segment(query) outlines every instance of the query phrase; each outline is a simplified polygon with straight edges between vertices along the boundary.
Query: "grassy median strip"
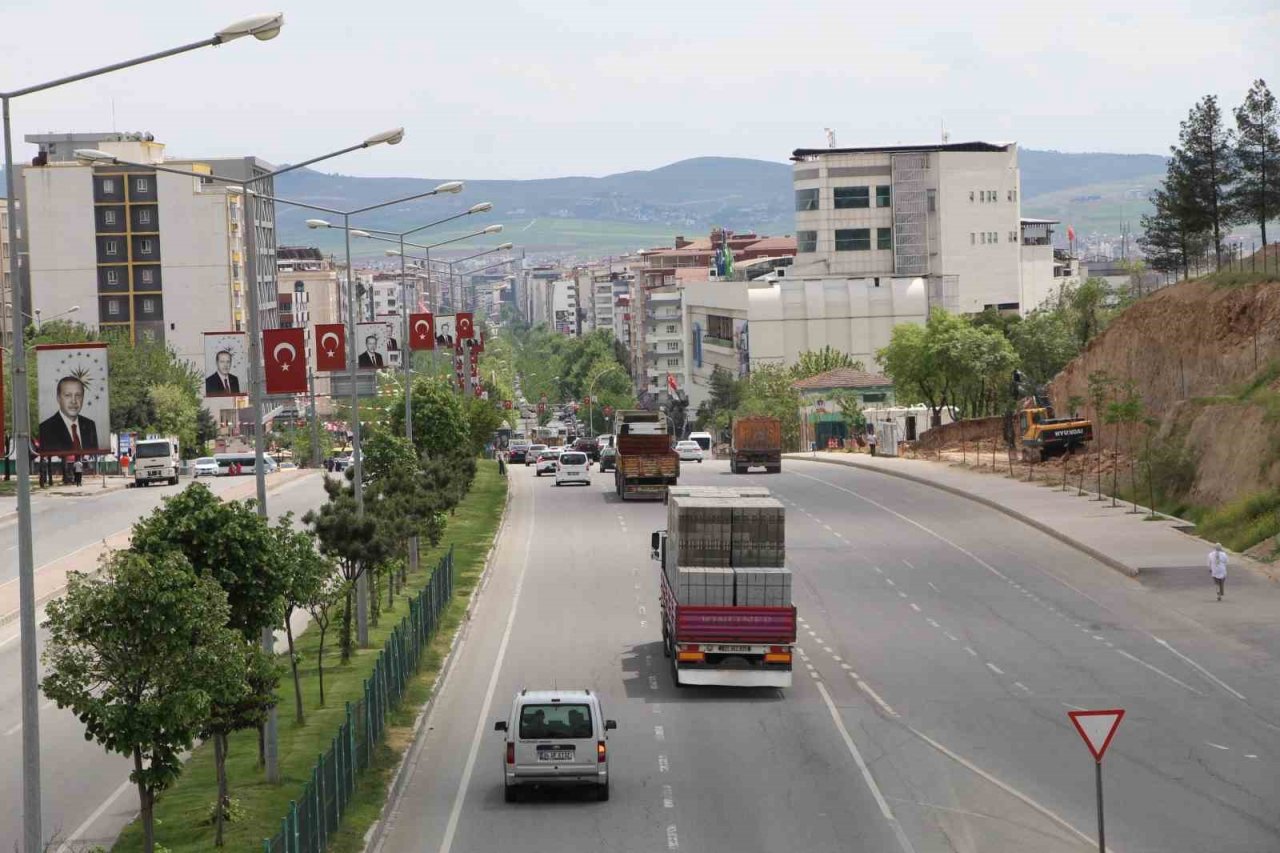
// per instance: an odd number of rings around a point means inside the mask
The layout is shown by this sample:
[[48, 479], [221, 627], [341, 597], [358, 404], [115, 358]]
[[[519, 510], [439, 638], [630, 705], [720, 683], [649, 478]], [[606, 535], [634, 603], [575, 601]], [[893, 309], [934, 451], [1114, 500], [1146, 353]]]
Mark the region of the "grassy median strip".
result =
[[[292, 684], [286, 673], [278, 687], [280, 786], [268, 785], [257, 765], [257, 731], [240, 731], [230, 737], [227, 769], [233, 801], [233, 821], [225, 826], [225, 848], [229, 850], [261, 850], [262, 840], [276, 833], [291, 801], [299, 798], [319, 755], [327, 750], [345, 717], [345, 702], [362, 698], [362, 681], [371, 674], [378, 654], [394, 627], [408, 611], [407, 596], [401, 594], [391, 610], [384, 604], [378, 626], [370, 626], [370, 648], [358, 650], [348, 665], [339, 665], [336, 626], [330, 629], [325, 648], [325, 708], [319, 708], [316, 663], [319, 632], [309, 629], [297, 641], [306, 722], [300, 726], [295, 720]], [[427, 700], [438, 670], [457, 630], [497, 530], [508, 486], [491, 462], [480, 465], [473, 487], [450, 519], [441, 548], [422, 555], [420, 572], [410, 576], [406, 589], [413, 592], [425, 586], [431, 571], [451, 544], [455, 550], [455, 595], [442, 615], [440, 628], [427, 650], [421, 670], [410, 681], [402, 705], [390, 714], [386, 739], [376, 747], [374, 766], [360, 777], [339, 831], [331, 836], [328, 850], [357, 851], [384, 803], [390, 776], [410, 741], [410, 730], [420, 708]], [[172, 853], [213, 850], [212, 810], [216, 797], [213, 751], [210, 743], [196, 748], [179, 781], [161, 796], [156, 808], [156, 842]], [[119, 852], [142, 850], [141, 826], [135, 822], [126, 829], [112, 849]]]

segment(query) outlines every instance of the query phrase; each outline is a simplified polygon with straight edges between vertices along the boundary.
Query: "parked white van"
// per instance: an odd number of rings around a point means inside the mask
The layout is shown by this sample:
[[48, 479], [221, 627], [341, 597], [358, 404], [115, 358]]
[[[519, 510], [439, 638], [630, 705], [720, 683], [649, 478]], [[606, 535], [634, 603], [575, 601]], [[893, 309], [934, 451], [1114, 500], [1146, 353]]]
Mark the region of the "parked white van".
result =
[[609, 759], [606, 733], [617, 728], [616, 721], [604, 719], [598, 696], [588, 689], [531, 691], [521, 690], [514, 698], [508, 718], [494, 723], [495, 731], [505, 733], [503, 755], [504, 797], [506, 802], [516, 802], [519, 787], [543, 785], [594, 785], [598, 801], [609, 800]]

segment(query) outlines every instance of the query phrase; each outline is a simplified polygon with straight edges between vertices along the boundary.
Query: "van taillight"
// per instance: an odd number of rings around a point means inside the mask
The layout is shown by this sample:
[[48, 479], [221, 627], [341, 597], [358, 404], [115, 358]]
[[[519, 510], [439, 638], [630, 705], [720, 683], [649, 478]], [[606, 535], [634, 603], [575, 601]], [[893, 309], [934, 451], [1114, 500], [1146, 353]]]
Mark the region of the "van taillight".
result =
[[515, 748], [513, 742], [508, 742], [506, 753], [506, 763], [513, 766], [515, 762]]
[[606, 742], [602, 740], [597, 742], [597, 749], [598, 763], [605, 763], [607, 759], [606, 748]]

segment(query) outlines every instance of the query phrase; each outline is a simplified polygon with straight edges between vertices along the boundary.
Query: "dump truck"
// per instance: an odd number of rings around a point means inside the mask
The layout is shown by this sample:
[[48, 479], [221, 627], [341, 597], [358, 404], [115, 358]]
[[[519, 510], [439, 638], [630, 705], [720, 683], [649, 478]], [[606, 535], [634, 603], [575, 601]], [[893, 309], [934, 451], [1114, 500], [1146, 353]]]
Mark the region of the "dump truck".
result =
[[614, 460], [616, 492], [621, 499], [642, 498], [664, 499], [668, 487], [677, 483], [680, 467], [678, 454], [673, 450], [666, 417], [663, 413], [643, 410], [626, 410], [616, 413], [614, 424], [615, 443], [617, 452]]
[[785, 508], [773, 496], [745, 495], [732, 488], [702, 488], [690, 494], [678, 489], [669, 499], [667, 528], [651, 534], [651, 557], [660, 565], [660, 609], [664, 655], [669, 659], [676, 686], [789, 687], [792, 683], [792, 665], [797, 623], [790, 570], [785, 565]]
[[732, 419], [730, 467], [732, 473], [746, 473], [751, 466], [763, 466], [768, 473], [779, 473], [781, 469], [782, 452], [781, 423], [779, 419], [766, 416], [745, 416]]

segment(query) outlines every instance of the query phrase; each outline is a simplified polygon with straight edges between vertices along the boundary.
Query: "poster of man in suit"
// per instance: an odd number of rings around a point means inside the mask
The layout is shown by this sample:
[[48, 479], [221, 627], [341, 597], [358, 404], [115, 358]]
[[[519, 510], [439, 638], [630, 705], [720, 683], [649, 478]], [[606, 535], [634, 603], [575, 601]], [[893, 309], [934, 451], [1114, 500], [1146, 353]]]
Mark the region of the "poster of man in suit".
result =
[[247, 394], [248, 365], [246, 332], [206, 332], [204, 338], [205, 397], [233, 397]]
[[447, 349], [451, 350], [455, 348], [456, 331], [455, 326], [455, 315], [435, 315], [435, 332], [437, 348]]
[[355, 343], [358, 348], [357, 366], [362, 369], [377, 369], [387, 367], [390, 363], [388, 356], [388, 345], [391, 335], [391, 326], [384, 322], [374, 322], [370, 323], [357, 323], [356, 328], [356, 338]]
[[36, 347], [40, 422], [38, 431], [39, 451], [42, 455], [73, 456], [96, 455], [110, 451], [110, 410], [108, 380], [107, 345], [103, 343], [40, 345]]

